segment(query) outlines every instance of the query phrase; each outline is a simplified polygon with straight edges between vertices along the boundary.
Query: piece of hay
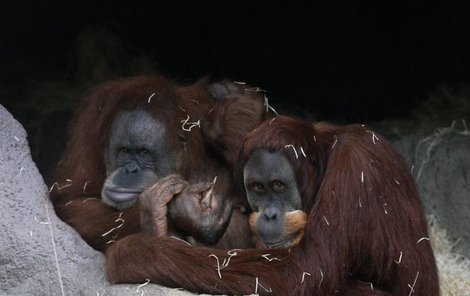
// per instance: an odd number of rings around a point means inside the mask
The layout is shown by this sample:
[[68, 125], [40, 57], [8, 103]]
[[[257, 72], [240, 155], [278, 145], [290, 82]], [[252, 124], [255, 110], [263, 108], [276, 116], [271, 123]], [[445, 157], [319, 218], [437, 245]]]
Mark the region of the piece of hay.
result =
[[452, 250], [454, 245], [447, 236], [446, 230], [440, 227], [435, 216], [428, 216], [430, 239], [435, 255], [439, 271], [441, 294], [443, 296], [470, 296], [470, 259], [467, 258], [457, 253]]

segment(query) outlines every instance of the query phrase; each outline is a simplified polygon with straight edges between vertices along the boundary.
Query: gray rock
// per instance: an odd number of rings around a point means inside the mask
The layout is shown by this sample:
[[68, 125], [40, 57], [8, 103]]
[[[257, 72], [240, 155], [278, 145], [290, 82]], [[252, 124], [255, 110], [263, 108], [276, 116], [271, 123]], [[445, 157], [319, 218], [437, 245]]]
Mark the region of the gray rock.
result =
[[[0, 291], [0, 295], [90, 295], [138, 295], [138, 285], [110, 285], [105, 278], [104, 266], [105, 260], [104, 256], [87, 245], [73, 229], [58, 219], [48, 198], [48, 190], [31, 157], [26, 132], [18, 122], [0, 104]], [[157, 285], [149, 284], [139, 288], [148, 295], [195, 295], [188, 292], [165, 288]]]
[[395, 145], [413, 168], [413, 174], [417, 182], [419, 191], [423, 200], [425, 208], [428, 214], [434, 214], [443, 228], [447, 230], [449, 236], [455, 243], [454, 250], [470, 259], [470, 134], [465, 125], [458, 126], [454, 124], [450, 127], [438, 129], [434, 134], [427, 137], [407, 136], [395, 141]]

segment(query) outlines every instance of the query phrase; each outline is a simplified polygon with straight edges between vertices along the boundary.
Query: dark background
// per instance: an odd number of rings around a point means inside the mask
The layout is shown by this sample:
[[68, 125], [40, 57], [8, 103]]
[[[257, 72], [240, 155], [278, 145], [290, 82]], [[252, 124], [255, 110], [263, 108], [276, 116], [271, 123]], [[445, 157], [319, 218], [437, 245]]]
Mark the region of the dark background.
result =
[[270, 102], [277, 110], [316, 119], [343, 122], [367, 122], [409, 117], [434, 92], [445, 86], [452, 88], [466, 86], [470, 77], [470, 13], [468, 1], [321, 1], [309, 1], [310, 7], [269, 2], [263, 5], [233, 1], [202, 2], [198, 1], [162, 4], [157, 2], [84, 1], [76, 0], [50, 1], [20, 1], [0, 2], [0, 102], [27, 128], [33, 156], [46, 177], [63, 146], [66, 124], [80, 95], [92, 85], [104, 80], [143, 73], [162, 73], [177, 81], [190, 82], [208, 74], [212, 79], [229, 78], [247, 82], [267, 90]]

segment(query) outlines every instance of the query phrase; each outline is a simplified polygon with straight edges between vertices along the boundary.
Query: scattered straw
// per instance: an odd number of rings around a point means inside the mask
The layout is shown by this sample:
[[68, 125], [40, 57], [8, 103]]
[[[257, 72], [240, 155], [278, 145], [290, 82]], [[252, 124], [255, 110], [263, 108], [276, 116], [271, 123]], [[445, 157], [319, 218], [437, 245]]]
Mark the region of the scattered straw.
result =
[[148, 99], [148, 103], [150, 103], [152, 98], [154, 97], [156, 93], [152, 93], [149, 97]]
[[453, 121], [450, 127], [440, 128], [435, 131], [433, 135], [424, 138], [420, 141], [416, 147], [415, 154], [415, 159], [419, 159], [418, 154], [422, 145], [427, 145], [425, 152], [425, 156], [420, 165], [416, 178], [416, 180], [419, 180], [425, 165], [430, 159], [432, 150], [441, 142], [444, 136], [451, 133], [454, 129], [455, 125], [455, 121]]
[[400, 255], [398, 260], [399, 261], [395, 260], [394, 259], [395, 263], [400, 264], [401, 263], [403, 254], [401, 250], [400, 253]]
[[321, 268], [320, 267], [320, 272], [321, 278], [319, 283], [319, 287], [320, 289], [323, 279], [324, 279], [324, 275]]
[[376, 142], [376, 141], [380, 140], [379, 139], [375, 134], [373, 131], [367, 130], [366, 131], [367, 133], [371, 133], [372, 135], [372, 141], [375, 146]]
[[409, 289], [410, 287], [410, 292], [408, 296], [409, 296], [413, 293], [415, 292], [414, 288], [417, 281], [419, 275], [419, 271], [418, 271], [414, 280], [413, 285], [408, 284]]
[[90, 181], [86, 181], [83, 187], [83, 191], [82, 189], [83, 194], [86, 194], [86, 188], [89, 182]]
[[255, 282], [256, 285], [255, 290], [255, 294], [258, 294], [258, 286], [259, 286], [265, 290], [266, 292], [271, 293], [272, 293], [272, 289], [271, 288], [267, 289], [259, 282], [258, 278], [257, 276], [255, 280], [256, 284]]
[[386, 208], [386, 206], [389, 204], [385, 203], [383, 205], [384, 212], [387, 216], [388, 212]]
[[293, 146], [295, 145], [289, 144], [284, 146], [286, 147], [284, 148], [289, 148], [290, 146], [293, 150], [295, 154], [297, 160], [298, 158], [298, 154], [296, 148]]
[[421, 241], [425, 240], [429, 241], [431, 240], [427, 237], [424, 237], [420, 238], [417, 242], [418, 245]]
[[331, 149], [335, 149], [334, 148], [338, 140], [336, 135], [334, 135], [334, 141], [332, 145]]
[[196, 127], [196, 126], [200, 128], [200, 120], [193, 122], [189, 122], [190, 117], [188, 114], [187, 117], [185, 120], [182, 120], [180, 121], [182, 124], [181, 128], [185, 131], [191, 131], [192, 128]]
[[58, 187], [58, 190], [60, 190], [64, 188], [72, 186], [72, 184], [71, 179], [70, 181], [69, 179], [70, 183], [68, 183], [62, 186]]
[[50, 187], [49, 192], [52, 192], [53, 188], [55, 187], [59, 188], [59, 186], [57, 182], [56, 182]]
[[433, 216], [428, 216], [430, 237], [436, 260], [439, 272], [439, 279], [442, 296], [470, 296], [470, 259], [463, 256], [453, 251], [456, 242], [449, 240], [446, 230], [442, 229], [438, 223], [437, 218]]
[[230, 250], [226, 253], [230, 256], [228, 258], [223, 261], [222, 265], [220, 265], [220, 262], [218, 257], [214, 254], [210, 254], [209, 257], [213, 257], [216, 258], [217, 264], [217, 271], [220, 279], [221, 278], [222, 278], [221, 274], [221, 270], [225, 268], [229, 265], [230, 259], [234, 256], [238, 255], [238, 253], [236, 251], [239, 249], [233, 249], [235, 250]]
[[186, 244], [190, 246], [192, 245], [188, 242], [182, 239], [175, 236], [170, 236], [170, 237]]
[[[54, 235], [53, 231], [52, 224], [50, 217], [48, 205], [49, 204], [46, 198], [44, 198], [44, 204], [45, 212], [47, 220], [46, 222], [39, 222], [42, 224], [46, 224], [48, 225], [51, 239], [52, 247], [55, 260], [56, 269], [60, 288], [61, 290], [61, 295], [64, 296], [65, 294], [61, 271], [58, 258]], [[35, 216], [36, 222], [37, 220]]]
[[307, 272], [303, 272], [301, 280], [301, 283], [304, 283], [305, 279], [305, 276], [311, 276], [311, 274]]
[[214, 187], [217, 181], [217, 176], [215, 176], [212, 182], [212, 185], [208, 192], [207, 191], [206, 195], [211, 195]]
[[142, 284], [140, 284], [137, 288], [136, 292], [133, 294], [141, 293], [140, 296], [143, 296], [144, 295], [144, 291], [140, 289], [142, 289], [142, 288], [150, 283], [150, 280], [148, 279], [146, 279], [146, 282]]
[[277, 117], [279, 115], [277, 111], [271, 106], [270, 107], [268, 99], [266, 95], [264, 95], [264, 100], [266, 108], [266, 113], [269, 112], [270, 109]]
[[214, 254], [210, 254], [209, 257], [214, 257], [216, 259], [217, 263], [217, 267], [216, 269], [218, 273], [218, 275], [220, 279], [222, 278], [220, 270], [221, 270], [220, 265], [219, 258]]
[[271, 254], [265, 254], [261, 256], [263, 257], [263, 258], [270, 262], [274, 260], [280, 261], [282, 260], [276, 257], [269, 258], [270, 255], [271, 257]]
[[53, 188], [56, 187], [58, 191], [59, 191], [64, 188], [72, 186], [72, 182], [73, 183], [71, 179], [66, 179], [66, 184], [61, 186], [56, 182], [50, 187], [49, 192], [52, 192]]
[[122, 227], [123, 226], [125, 221], [122, 218], [123, 213], [122, 211], [119, 215], [119, 216], [115, 221], [115, 222], [119, 222], [121, 223], [117, 226], [111, 229], [105, 233], [102, 234], [102, 237], [109, 235], [110, 233]]
[[266, 90], [262, 89], [258, 87], [250, 87], [252, 88], [248, 88], [243, 91], [248, 92], [261, 92], [266, 93]]

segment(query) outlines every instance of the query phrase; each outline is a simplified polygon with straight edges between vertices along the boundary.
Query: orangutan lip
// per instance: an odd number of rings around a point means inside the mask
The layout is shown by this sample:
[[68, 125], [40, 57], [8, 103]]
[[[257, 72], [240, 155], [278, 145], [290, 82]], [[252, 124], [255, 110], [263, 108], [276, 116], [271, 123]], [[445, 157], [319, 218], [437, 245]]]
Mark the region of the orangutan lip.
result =
[[139, 194], [143, 191], [134, 189], [121, 187], [117, 187], [115, 188], [106, 188], [107, 191], [119, 193], [130, 193]]
[[270, 248], [270, 249], [283, 247], [283, 245], [287, 243], [289, 246], [289, 239], [284, 239], [286, 240], [282, 240], [277, 242], [265, 242], [263, 243], [267, 246], [266, 247]]
[[142, 191], [138, 191], [134, 189], [124, 188], [105, 188], [105, 193], [108, 198], [115, 202], [125, 202], [133, 200], [138, 198]]

